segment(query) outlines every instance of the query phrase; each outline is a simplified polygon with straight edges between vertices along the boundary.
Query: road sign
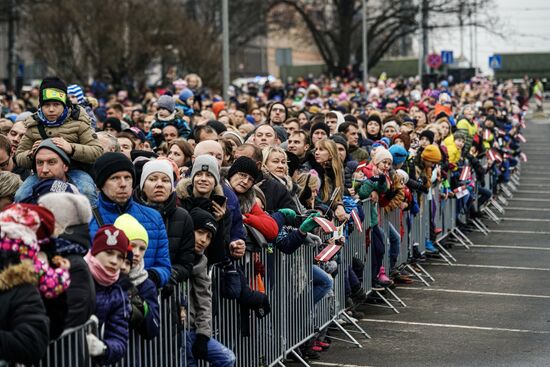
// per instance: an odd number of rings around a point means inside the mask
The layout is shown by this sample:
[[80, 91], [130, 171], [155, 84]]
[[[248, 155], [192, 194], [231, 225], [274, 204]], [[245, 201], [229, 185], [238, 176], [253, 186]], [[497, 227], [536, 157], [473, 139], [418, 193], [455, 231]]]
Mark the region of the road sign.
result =
[[442, 59], [440, 55], [435, 53], [432, 53], [427, 56], [426, 62], [429, 67], [433, 69], [437, 69], [441, 66], [442, 62]]
[[493, 55], [489, 57], [489, 67], [493, 69], [501, 69], [502, 67], [502, 56], [500, 55]]
[[454, 62], [454, 58], [453, 51], [441, 51], [441, 55], [442, 63], [445, 64], [453, 64]]

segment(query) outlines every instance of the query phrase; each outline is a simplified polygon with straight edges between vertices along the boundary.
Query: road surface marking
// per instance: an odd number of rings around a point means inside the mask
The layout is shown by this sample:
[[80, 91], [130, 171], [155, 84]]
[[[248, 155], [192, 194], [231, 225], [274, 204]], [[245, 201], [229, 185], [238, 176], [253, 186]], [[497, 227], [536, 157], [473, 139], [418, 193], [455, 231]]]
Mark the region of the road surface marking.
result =
[[495, 229], [491, 229], [491, 233], [506, 233], [525, 234], [550, 234], [550, 232], [544, 231], [537, 231], [513, 230]]
[[492, 327], [472, 326], [466, 325], [448, 324], [432, 323], [414, 322], [390, 320], [364, 319], [360, 320], [366, 322], [382, 323], [399, 324], [410, 325], [427, 326], [447, 328], [468, 329], [472, 330], [491, 331], [496, 331], [513, 332], [522, 333], [545, 334], [550, 334], [550, 331], [540, 331], [534, 330], [518, 329], [498, 328]]
[[550, 219], [535, 219], [525, 218], [507, 217], [503, 217], [502, 220], [514, 221], [535, 222], [550, 222]]
[[343, 367], [368, 367], [370, 366], [361, 365], [343, 364], [334, 363], [326, 362], [308, 362], [312, 365], [324, 366]]
[[520, 198], [514, 197], [508, 200], [515, 201], [526, 201], [543, 202], [550, 202], [550, 199], [534, 198]]
[[503, 245], [489, 245], [473, 244], [475, 245], [470, 245], [470, 247], [474, 247], [495, 248], [512, 249], [533, 250], [539, 250], [550, 251], [550, 247], [544, 247], [524, 246]]
[[540, 208], [522, 207], [518, 207], [510, 206], [505, 208], [507, 209], [505, 210], [511, 210], [530, 211], [550, 211], [550, 209], [548, 208]]
[[427, 291], [437, 292], [454, 293], [471, 294], [480, 295], [499, 296], [516, 297], [535, 298], [550, 299], [550, 295], [541, 295], [519, 294], [512, 293], [492, 292], [476, 291], [460, 290], [437, 288], [410, 287], [409, 287], [407, 286], [402, 289], [407, 289]]
[[[508, 266], [500, 265], [491, 265], [469, 264], [459, 264], [455, 263], [450, 267], [466, 267], [479, 268], [498, 269], [517, 270], [540, 271], [550, 271], [550, 268], [525, 267]], [[430, 266], [450, 266], [447, 264], [439, 263], [435, 263], [435, 262], [430, 264]]]

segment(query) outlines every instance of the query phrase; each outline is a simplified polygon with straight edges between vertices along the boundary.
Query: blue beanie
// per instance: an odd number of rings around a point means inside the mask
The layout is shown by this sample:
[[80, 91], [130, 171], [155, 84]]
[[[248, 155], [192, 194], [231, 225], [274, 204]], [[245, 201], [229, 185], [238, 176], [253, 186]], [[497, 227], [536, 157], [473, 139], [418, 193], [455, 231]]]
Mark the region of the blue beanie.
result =
[[393, 158], [393, 165], [397, 165], [401, 164], [405, 162], [408, 156], [408, 153], [406, 149], [400, 145], [393, 144], [389, 149], [389, 153], [390, 152]]
[[194, 95], [192, 91], [190, 89], [186, 88], [180, 92], [179, 97], [178, 97], [181, 102], [186, 102], [188, 98], [193, 97], [194, 97]]
[[391, 146], [391, 142], [389, 138], [385, 137], [382, 137], [380, 140], [386, 143], [386, 147], [390, 147]]
[[83, 104], [84, 102], [85, 101], [83, 92], [81, 87], [75, 84], [74, 84], [67, 86], [67, 94], [69, 95], [73, 95], [77, 98], [78, 104]]

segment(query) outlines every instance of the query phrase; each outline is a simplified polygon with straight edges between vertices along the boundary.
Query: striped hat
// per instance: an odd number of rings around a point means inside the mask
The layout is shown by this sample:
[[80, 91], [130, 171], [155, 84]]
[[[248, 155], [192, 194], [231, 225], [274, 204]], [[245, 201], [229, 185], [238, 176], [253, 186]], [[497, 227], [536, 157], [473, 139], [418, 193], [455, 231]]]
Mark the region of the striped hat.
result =
[[84, 103], [84, 96], [83, 91], [81, 87], [75, 84], [73, 84], [68, 86], [67, 91], [68, 95], [73, 95], [77, 98], [78, 104], [80, 104]]

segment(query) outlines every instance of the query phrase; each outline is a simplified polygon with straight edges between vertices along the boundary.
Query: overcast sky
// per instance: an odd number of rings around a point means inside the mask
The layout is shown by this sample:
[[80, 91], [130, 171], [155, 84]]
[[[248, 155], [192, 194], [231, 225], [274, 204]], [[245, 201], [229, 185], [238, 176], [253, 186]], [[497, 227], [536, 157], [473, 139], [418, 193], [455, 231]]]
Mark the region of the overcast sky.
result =
[[[496, 7], [494, 11], [500, 19], [501, 28], [506, 34], [506, 40], [498, 37], [483, 29], [478, 28], [478, 47], [477, 54], [478, 66], [486, 73], [490, 71], [488, 64], [488, 58], [491, 54], [518, 52], [550, 52], [550, 0], [495, 0]], [[430, 51], [453, 50], [455, 58], [460, 54], [460, 32], [458, 28], [450, 30], [439, 31], [435, 34], [430, 35]], [[465, 28], [464, 35], [464, 51], [466, 58], [470, 59], [470, 45], [469, 28]]]

